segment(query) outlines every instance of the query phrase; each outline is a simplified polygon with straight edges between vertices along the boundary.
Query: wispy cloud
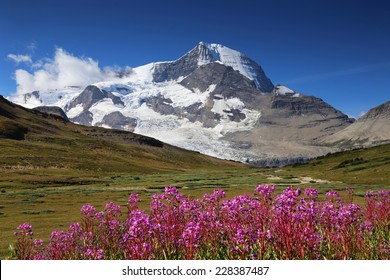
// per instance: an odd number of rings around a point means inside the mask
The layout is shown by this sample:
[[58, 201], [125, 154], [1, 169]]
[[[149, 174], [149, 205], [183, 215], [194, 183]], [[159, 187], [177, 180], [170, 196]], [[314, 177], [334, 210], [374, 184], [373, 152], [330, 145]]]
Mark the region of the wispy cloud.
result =
[[126, 77], [131, 72], [129, 66], [124, 69], [112, 67], [101, 68], [97, 62], [91, 58], [77, 57], [67, 52], [61, 48], [57, 48], [55, 52], [54, 58], [45, 58], [35, 62], [30, 59], [30, 71], [23, 69], [17, 69], [14, 76], [17, 84], [17, 94], [21, 94], [37, 90], [57, 89], [69, 86], [85, 86], [92, 83], [108, 80], [113, 80], [122, 78], [124, 73]]
[[32, 42], [27, 45], [27, 50], [28, 48], [29, 52], [34, 52], [37, 48], [37, 44], [36, 42]]
[[309, 82], [315, 81], [324, 80], [331, 78], [339, 77], [363, 73], [375, 71], [383, 69], [388, 68], [390, 67], [390, 62], [383, 62], [385, 63], [380, 63], [367, 65], [359, 67], [351, 68], [348, 69], [331, 72], [320, 73], [311, 75], [304, 76], [288, 80], [282, 82], [282, 84], [291, 84]]
[[7, 57], [12, 60], [17, 64], [22, 63], [22, 62], [25, 63], [32, 63], [32, 59], [30, 55], [24, 55], [18, 54], [20, 55], [14, 54], [8, 54], [8, 56]]

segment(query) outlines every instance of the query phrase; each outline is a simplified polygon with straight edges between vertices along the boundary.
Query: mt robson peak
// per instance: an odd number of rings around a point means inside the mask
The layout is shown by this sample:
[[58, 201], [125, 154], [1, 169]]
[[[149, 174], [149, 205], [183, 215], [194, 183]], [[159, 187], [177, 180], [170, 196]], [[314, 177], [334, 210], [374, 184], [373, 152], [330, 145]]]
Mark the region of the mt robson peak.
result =
[[209, 44], [200, 42], [197, 46], [175, 61], [152, 63], [132, 69], [131, 74], [114, 81], [103, 81], [89, 85], [85, 88], [74, 86], [58, 89], [20, 94], [10, 97], [11, 101], [30, 108], [38, 106], [56, 106], [63, 109], [71, 121], [85, 125], [100, 126], [125, 130], [156, 138], [167, 143], [220, 158], [239, 161], [264, 166], [278, 166], [301, 161], [333, 151], [331, 147], [319, 146], [319, 140], [336, 133], [354, 122], [344, 114], [318, 98], [298, 93], [282, 85], [274, 86], [259, 65], [244, 54], [219, 44]]
[[229, 66], [236, 70], [249, 79], [253, 81], [254, 85], [260, 90], [267, 92], [272, 91], [273, 85], [270, 79], [265, 74], [261, 67], [255, 62], [243, 54], [219, 44], [207, 44], [201, 41], [197, 46], [185, 55], [176, 61], [172, 62], [160, 63], [155, 64], [155, 68], [153, 74], [153, 81], [158, 82], [162, 82], [168, 80], [175, 80], [181, 77], [189, 75], [193, 72], [200, 66], [214, 62], [218, 62], [226, 66]]

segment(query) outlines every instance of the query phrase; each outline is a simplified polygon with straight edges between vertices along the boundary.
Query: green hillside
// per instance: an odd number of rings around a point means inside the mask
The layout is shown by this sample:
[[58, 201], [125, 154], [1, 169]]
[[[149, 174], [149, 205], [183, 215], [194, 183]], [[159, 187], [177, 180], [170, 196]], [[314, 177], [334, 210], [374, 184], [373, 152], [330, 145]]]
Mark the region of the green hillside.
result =
[[338, 181], [349, 184], [374, 185], [390, 187], [390, 144], [385, 144], [368, 148], [364, 148], [340, 152], [317, 158], [304, 165], [296, 165], [292, 167], [286, 167], [296, 175], [308, 174], [313, 177], [333, 181]]
[[217, 159], [168, 145], [157, 140], [127, 132], [94, 127], [86, 127], [67, 122], [55, 116], [26, 109], [11, 103], [0, 96], [0, 171], [1, 175], [0, 186], [6, 185], [11, 181], [19, 187], [34, 183], [47, 185], [60, 184], [76, 184], [98, 179], [114, 173], [136, 174], [141, 173], [168, 173], [199, 169], [221, 169], [232, 168], [236, 169], [247, 168], [246, 165]]

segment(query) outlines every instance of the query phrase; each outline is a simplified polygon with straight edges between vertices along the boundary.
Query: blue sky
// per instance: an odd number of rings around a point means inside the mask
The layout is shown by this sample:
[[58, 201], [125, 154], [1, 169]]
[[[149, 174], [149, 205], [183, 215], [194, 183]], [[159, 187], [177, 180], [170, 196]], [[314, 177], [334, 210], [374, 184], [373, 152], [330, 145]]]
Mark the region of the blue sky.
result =
[[242, 52], [260, 64], [274, 84], [281, 83], [301, 93], [317, 96], [346, 113], [357, 117], [371, 108], [390, 100], [390, 4], [386, 0], [356, 1], [328, 0], [294, 1], [288, 0], [228, 1], [176, 1], [66, 0], [1, 0], [0, 5], [0, 94], [8, 96], [16, 91], [15, 72], [20, 68], [32, 73], [38, 71], [44, 62], [52, 61], [59, 48], [63, 49], [67, 54], [85, 60], [89, 58], [98, 63], [99, 67], [134, 67], [156, 61], [175, 60], [191, 49], [200, 41], [219, 43]]

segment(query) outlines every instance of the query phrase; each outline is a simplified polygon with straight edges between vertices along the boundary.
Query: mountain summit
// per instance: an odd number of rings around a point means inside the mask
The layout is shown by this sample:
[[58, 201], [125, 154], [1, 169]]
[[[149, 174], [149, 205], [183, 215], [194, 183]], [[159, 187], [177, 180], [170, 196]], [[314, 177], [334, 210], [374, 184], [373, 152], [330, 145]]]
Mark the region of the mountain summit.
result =
[[152, 137], [173, 145], [221, 158], [269, 166], [280, 165], [304, 160], [330, 152], [331, 148], [318, 146], [317, 141], [342, 129], [354, 122], [344, 114], [318, 98], [301, 94], [282, 85], [274, 86], [259, 65], [242, 53], [219, 44], [209, 44], [201, 42], [191, 50], [175, 61], [150, 63], [133, 69], [127, 76], [115, 81], [104, 81], [89, 85], [85, 88], [70, 87], [62, 89], [34, 92], [12, 97], [11, 100], [27, 107], [46, 106], [57, 106], [63, 109], [71, 121], [86, 125], [100, 126], [125, 130]]
[[240, 52], [233, 50], [220, 44], [209, 44], [201, 42], [189, 52], [177, 60], [172, 62], [156, 63], [153, 70], [153, 82], [159, 82], [177, 79], [182, 76], [187, 76], [201, 66], [209, 63], [216, 62], [229, 66], [238, 71], [243, 75], [254, 82], [255, 87], [265, 92], [271, 92], [273, 88], [273, 85], [271, 81], [265, 74], [261, 67], [255, 62]]
[[208, 44], [201, 41], [196, 48], [191, 51], [196, 51], [199, 53], [198, 62], [198, 66], [203, 65], [212, 62], [219, 62], [226, 66], [229, 66], [238, 71], [245, 76], [254, 82], [257, 88], [264, 92], [271, 92], [274, 86], [269, 78], [265, 74], [262, 68], [255, 62], [242, 53], [239, 52], [224, 46], [220, 44]]

